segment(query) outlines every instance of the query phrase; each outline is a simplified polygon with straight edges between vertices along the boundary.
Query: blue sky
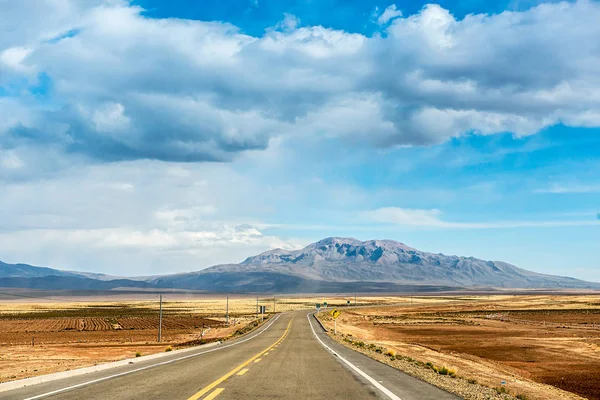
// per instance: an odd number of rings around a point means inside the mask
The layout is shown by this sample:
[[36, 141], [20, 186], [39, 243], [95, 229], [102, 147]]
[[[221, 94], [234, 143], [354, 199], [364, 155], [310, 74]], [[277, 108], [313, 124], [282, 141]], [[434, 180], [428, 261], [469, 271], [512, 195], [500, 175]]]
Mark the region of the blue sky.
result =
[[280, 0], [276, 1], [88, 0], [59, 2], [35, 0], [35, 7], [0, 0], [0, 179], [3, 201], [0, 210], [0, 260], [125, 275], [142, 275], [195, 270], [219, 263], [235, 262], [273, 247], [297, 248], [327, 236], [396, 239], [423, 250], [506, 261], [531, 270], [600, 281], [600, 261], [595, 247], [600, 239], [600, 76], [600, 53], [592, 38], [600, 36], [598, 2], [479, 1], [409, 2]]

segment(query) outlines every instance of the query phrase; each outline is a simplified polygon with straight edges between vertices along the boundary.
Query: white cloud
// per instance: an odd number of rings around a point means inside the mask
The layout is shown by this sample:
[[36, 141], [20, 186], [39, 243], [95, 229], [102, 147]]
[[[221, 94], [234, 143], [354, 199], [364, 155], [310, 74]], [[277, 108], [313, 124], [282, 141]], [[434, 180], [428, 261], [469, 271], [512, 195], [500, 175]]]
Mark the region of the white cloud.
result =
[[[215, 264], [240, 262], [250, 255], [276, 248], [299, 248], [295, 242], [272, 236], [263, 235], [257, 228], [250, 226], [219, 225], [215, 224], [212, 229], [200, 231], [177, 231], [154, 229], [144, 231], [121, 228], [76, 230], [48, 229], [24, 230], [7, 233], [0, 232], [0, 250], [4, 257], [3, 261], [28, 262], [40, 265], [50, 265], [61, 268], [95, 272], [102, 271], [112, 274], [124, 276], [170, 273], [198, 270]], [[36, 243], [35, 247], [23, 246], [24, 243]]]
[[130, 127], [130, 118], [125, 115], [125, 109], [122, 104], [116, 103], [108, 103], [95, 110], [91, 116], [91, 119], [94, 124], [97, 131], [102, 133], [107, 132], [119, 132], [124, 133]]
[[578, 193], [576, 194], [587, 193], [600, 193], [600, 185], [568, 185], [554, 184], [546, 188], [543, 188], [535, 190], [536, 193], [564, 194], [571, 194]]
[[403, 226], [407, 226], [446, 229], [498, 229], [521, 228], [546, 228], [559, 227], [582, 226], [600, 226], [600, 221], [590, 219], [582, 220], [539, 220], [475, 222], [454, 222], [446, 221], [441, 218], [442, 212], [436, 209], [408, 209], [396, 207], [384, 207], [378, 209], [367, 211], [361, 213], [362, 218], [366, 221]]
[[27, 72], [31, 69], [22, 63], [30, 53], [31, 55], [31, 49], [23, 47], [13, 47], [3, 50], [0, 54], [0, 63], [7, 67], [11, 68], [18, 71]]
[[19, 157], [14, 151], [4, 151], [0, 150], [0, 167], [6, 169], [12, 170], [19, 169], [23, 167], [23, 161]]
[[[0, 125], [0, 135], [13, 146], [37, 144], [26, 139], [35, 135], [68, 152], [110, 161], [149, 158], [171, 161], [229, 161], [242, 151], [265, 149], [273, 138], [284, 135], [352, 137], [382, 147], [439, 143], [465, 133], [490, 134], [506, 131], [525, 136], [557, 123], [575, 126], [599, 126], [600, 88], [600, 58], [590, 38], [599, 36], [600, 4], [583, 0], [572, 3], [543, 4], [521, 12], [505, 12], [495, 15], [469, 15], [460, 21], [439, 5], [428, 5], [416, 14], [404, 17], [392, 4], [378, 18], [388, 24], [386, 35], [370, 37], [317, 26], [300, 26], [296, 17], [287, 14], [281, 24], [258, 38], [244, 34], [236, 27], [226, 23], [146, 18], [140, 8], [125, 1], [67, 1], [39, 3], [37, 8], [14, 1], [0, 20], [0, 29], [11, 32], [0, 40], [1, 59], [19, 69], [46, 73], [52, 79], [56, 108], [39, 110], [24, 101], [11, 100], [16, 111], [10, 119], [22, 124], [26, 129], [15, 129], [15, 122]], [[352, 128], [339, 118], [354, 106]]]
[[433, 226], [439, 226], [444, 224], [439, 218], [441, 214], [441, 211], [434, 209], [429, 210], [421, 209], [406, 209], [395, 207], [385, 207], [370, 211], [364, 212], [363, 217], [370, 221], [384, 223], [388, 223], [400, 225]]
[[278, 29], [289, 32], [294, 30], [300, 26], [300, 19], [296, 16], [292, 14], [286, 13], [284, 15], [284, 19], [277, 24], [276, 27]]
[[[126, 274], [193, 270], [216, 263], [237, 261], [271, 247], [295, 247], [298, 242], [280, 238], [272, 230], [276, 223], [282, 229], [364, 230], [367, 225], [347, 227], [354, 210], [369, 210], [373, 204], [393, 204], [394, 199], [421, 195], [406, 189], [379, 195], [338, 182], [317, 179], [330, 164], [313, 161], [312, 157], [333, 158], [322, 138], [341, 137], [340, 145], [359, 142], [381, 147], [428, 145], [467, 133], [490, 134], [507, 131], [526, 136], [558, 122], [571, 126], [600, 126], [600, 58], [593, 38], [600, 37], [600, 3], [583, 1], [541, 5], [523, 12], [468, 16], [459, 21], [441, 6], [431, 5], [411, 16], [401, 16], [396, 8], [386, 10], [384, 34], [371, 37], [317, 26], [303, 26], [291, 15], [261, 36], [249, 36], [228, 23], [147, 18], [141, 9], [124, 0], [9, 1], [0, 14], [1, 87], [18, 87], [0, 98], [0, 173], [3, 206], [0, 211], [0, 256], [5, 260]], [[597, 225], [597, 220], [449, 222], [438, 209], [386, 208], [364, 212], [361, 217], [391, 231], [400, 226], [446, 229], [478, 229], [556, 226]], [[23, 81], [36, 86], [41, 72], [51, 79], [51, 91], [40, 101], [23, 87]], [[356, 153], [335, 147], [338, 166], [357, 165]], [[574, 186], [553, 187], [554, 191], [574, 190]], [[235, 160], [236, 164], [203, 162]]]
[[196, 270], [219, 263], [239, 262], [249, 256], [277, 247], [298, 247], [295, 239], [283, 239], [269, 231], [273, 226], [262, 221], [261, 217], [270, 215], [269, 208], [287, 196], [280, 188], [257, 183], [258, 178], [235, 172], [230, 164], [166, 164], [156, 161], [134, 161], [83, 166], [61, 170], [43, 180], [20, 180], [3, 182], [0, 233], [0, 260], [7, 262], [24, 262], [79, 270], [100, 271], [118, 275], [142, 275]]
[[388, 6], [384, 11], [377, 19], [377, 23], [380, 25], [384, 25], [395, 18], [402, 16], [402, 12], [401, 11], [397, 9], [395, 4], [391, 4], [393, 5]]

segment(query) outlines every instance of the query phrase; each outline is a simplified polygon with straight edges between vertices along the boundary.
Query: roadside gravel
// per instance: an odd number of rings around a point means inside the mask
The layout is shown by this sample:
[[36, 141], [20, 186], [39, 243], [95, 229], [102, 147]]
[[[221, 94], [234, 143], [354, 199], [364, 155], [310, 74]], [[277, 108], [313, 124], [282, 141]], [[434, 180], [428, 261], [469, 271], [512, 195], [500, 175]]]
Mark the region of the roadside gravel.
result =
[[[374, 345], [375, 349], [369, 348], [369, 344], [365, 342], [365, 347], [360, 347], [351, 343], [356, 341], [351, 336], [339, 335], [334, 335], [328, 332], [328, 335], [334, 340], [343, 345], [393, 367], [421, 380], [428, 382], [435, 386], [457, 395], [467, 400], [514, 400], [519, 398], [507, 393], [498, 393], [495, 389], [476, 383], [471, 383], [465, 378], [459, 376], [453, 377], [446, 375], [441, 375], [425, 364], [416, 360], [398, 355], [394, 357], [384, 354], [386, 350]], [[377, 347], [383, 352], [377, 352]]]

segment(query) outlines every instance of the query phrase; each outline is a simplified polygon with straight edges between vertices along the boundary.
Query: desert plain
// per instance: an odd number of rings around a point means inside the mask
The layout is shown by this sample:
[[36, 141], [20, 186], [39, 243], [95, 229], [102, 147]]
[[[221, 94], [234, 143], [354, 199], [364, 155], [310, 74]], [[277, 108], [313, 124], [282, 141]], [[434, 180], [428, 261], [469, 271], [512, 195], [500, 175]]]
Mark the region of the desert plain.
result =
[[[320, 317], [326, 327], [333, 331], [333, 320], [327, 312], [335, 307], [342, 312], [336, 323], [338, 336], [391, 349], [400, 357], [451, 368], [459, 376], [493, 388], [504, 386], [528, 399], [600, 399], [600, 295], [594, 293], [564, 294], [445, 294], [409, 296], [405, 295], [358, 295], [355, 302], [354, 295], [277, 296], [269, 295], [198, 295], [167, 293], [163, 295], [162, 340], [158, 342], [159, 309], [158, 294], [94, 296], [7, 297], [0, 302], [0, 382], [8, 381], [156, 353], [217, 340], [226, 340], [246, 333], [274, 313], [305, 309], [314, 310], [316, 304], [329, 303], [329, 308], [321, 310]], [[256, 315], [257, 301], [268, 309], [265, 315]]]

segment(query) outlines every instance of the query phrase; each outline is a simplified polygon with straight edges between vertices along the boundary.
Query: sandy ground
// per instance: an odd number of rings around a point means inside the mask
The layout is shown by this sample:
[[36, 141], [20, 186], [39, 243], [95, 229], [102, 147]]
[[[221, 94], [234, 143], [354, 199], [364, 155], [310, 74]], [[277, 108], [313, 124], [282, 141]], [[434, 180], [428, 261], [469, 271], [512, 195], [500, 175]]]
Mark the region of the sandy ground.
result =
[[[600, 296], [484, 296], [478, 298], [458, 297], [433, 304], [430, 299], [413, 299], [413, 305], [344, 310], [337, 323], [338, 332], [351, 335], [355, 338], [396, 350], [400, 354], [422, 361], [455, 368], [459, 375], [474, 379], [491, 387], [500, 386], [502, 381], [511, 392], [526, 395], [529, 399], [581, 398], [570, 393], [591, 399], [600, 399]], [[325, 323], [331, 327], [332, 321], [327, 317]], [[555, 391], [549, 385], [565, 390]]]

